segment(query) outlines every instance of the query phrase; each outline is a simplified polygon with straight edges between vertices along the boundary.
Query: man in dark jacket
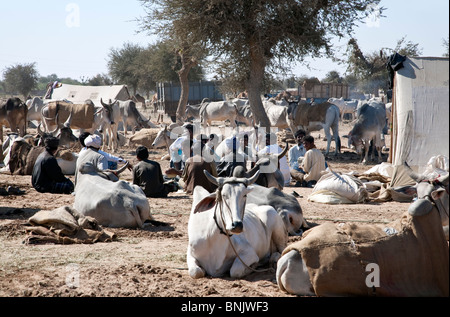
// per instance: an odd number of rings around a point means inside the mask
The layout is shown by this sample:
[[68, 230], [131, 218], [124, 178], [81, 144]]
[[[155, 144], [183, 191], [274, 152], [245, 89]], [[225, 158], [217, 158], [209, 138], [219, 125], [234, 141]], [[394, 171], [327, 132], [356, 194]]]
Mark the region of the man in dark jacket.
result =
[[161, 168], [159, 163], [148, 159], [149, 154], [148, 149], [144, 146], [139, 146], [136, 150], [136, 157], [139, 162], [134, 166], [132, 171], [133, 177], [133, 184], [140, 186], [147, 197], [158, 198], [166, 198], [169, 192], [177, 192], [178, 186], [174, 182], [165, 184]]
[[59, 141], [57, 138], [49, 137], [44, 140], [45, 147], [45, 151], [39, 155], [35, 163], [32, 173], [32, 185], [37, 191], [43, 193], [66, 194], [71, 194], [74, 189], [74, 185], [71, 180], [65, 177], [54, 155], [58, 149]]

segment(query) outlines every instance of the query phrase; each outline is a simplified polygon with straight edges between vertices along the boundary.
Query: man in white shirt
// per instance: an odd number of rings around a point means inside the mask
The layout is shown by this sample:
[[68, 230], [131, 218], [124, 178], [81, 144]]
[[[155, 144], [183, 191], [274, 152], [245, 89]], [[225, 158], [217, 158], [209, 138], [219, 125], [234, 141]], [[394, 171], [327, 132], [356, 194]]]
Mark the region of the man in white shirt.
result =
[[292, 178], [298, 182], [302, 182], [303, 180], [304, 171], [300, 168], [298, 162], [299, 158], [303, 158], [306, 153], [306, 150], [303, 144], [303, 139], [307, 133], [303, 129], [299, 129], [301, 130], [296, 131], [294, 135], [297, 144], [290, 149], [288, 153], [289, 160], [290, 174]]
[[303, 186], [308, 187], [312, 187], [315, 185], [322, 175], [321, 172], [327, 168], [324, 156], [321, 151], [317, 149], [314, 143], [314, 138], [309, 135], [303, 138], [303, 142], [305, 147], [307, 151], [301, 164], [300, 163], [300, 167], [304, 170], [305, 174], [303, 178]]
[[194, 128], [192, 124], [187, 124], [183, 127], [187, 130], [183, 134], [175, 140], [169, 148], [170, 156], [171, 156], [170, 163], [170, 167], [178, 170], [182, 170], [186, 161], [190, 156], [190, 143], [191, 139], [195, 144], [196, 141], [193, 136], [193, 130]]

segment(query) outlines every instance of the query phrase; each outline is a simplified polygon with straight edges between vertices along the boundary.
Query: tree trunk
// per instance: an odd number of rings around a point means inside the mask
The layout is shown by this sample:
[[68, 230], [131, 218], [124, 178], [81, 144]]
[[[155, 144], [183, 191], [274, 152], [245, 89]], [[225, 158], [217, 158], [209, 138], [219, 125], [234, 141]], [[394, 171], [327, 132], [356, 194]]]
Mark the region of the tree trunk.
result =
[[252, 112], [254, 117], [255, 124], [259, 125], [260, 127], [264, 127], [268, 130], [271, 126], [270, 122], [268, 118], [262, 103], [261, 95], [263, 88], [263, 81], [265, 70], [266, 62], [265, 64], [264, 56], [260, 53], [258, 49], [253, 49], [250, 53], [250, 71], [249, 78], [246, 84], [250, 106]]
[[179, 51], [178, 54], [181, 58], [182, 68], [178, 71], [178, 75], [180, 80], [181, 92], [176, 114], [176, 122], [181, 125], [185, 122], [185, 118], [186, 106], [188, 102], [189, 94], [189, 85], [188, 76], [190, 71], [192, 67], [196, 65], [196, 59], [189, 55], [190, 54], [185, 54], [181, 51]]

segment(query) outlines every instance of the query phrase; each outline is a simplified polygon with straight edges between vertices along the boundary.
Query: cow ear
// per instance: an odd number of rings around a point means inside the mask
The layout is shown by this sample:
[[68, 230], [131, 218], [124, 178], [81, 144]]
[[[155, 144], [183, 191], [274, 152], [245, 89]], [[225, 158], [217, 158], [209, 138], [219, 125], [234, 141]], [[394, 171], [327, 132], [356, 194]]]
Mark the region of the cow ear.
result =
[[194, 214], [203, 212], [208, 210], [214, 207], [216, 203], [216, 194], [214, 193], [204, 198], [196, 205], [194, 210], [193, 212]]
[[443, 188], [439, 188], [435, 190], [431, 193], [431, 196], [433, 200], [438, 200], [442, 198], [442, 197], [446, 192], [447, 191]]

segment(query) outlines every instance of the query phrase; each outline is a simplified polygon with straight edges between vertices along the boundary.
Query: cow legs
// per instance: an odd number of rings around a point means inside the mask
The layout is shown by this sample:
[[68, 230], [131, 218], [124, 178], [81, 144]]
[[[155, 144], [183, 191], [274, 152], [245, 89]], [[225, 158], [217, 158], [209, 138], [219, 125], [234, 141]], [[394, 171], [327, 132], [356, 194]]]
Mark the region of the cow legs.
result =
[[[251, 246], [248, 242], [241, 244], [244, 241], [238, 243], [242, 246], [237, 251], [239, 255], [234, 261], [230, 269], [230, 277], [235, 278], [241, 278], [246, 275], [247, 275], [252, 271], [247, 266], [252, 267], [250, 266], [259, 262], [259, 257]], [[241, 262], [244, 261], [245, 265]]]
[[332, 127], [332, 130], [335, 143], [335, 156], [337, 156], [341, 151], [341, 142], [338, 129], [338, 124]]
[[324, 127], [325, 137], [326, 135], [327, 141], [327, 146], [325, 155], [326, 157], [329, 153], [331, 141], [332, 137], [331, 138], [330, 128], [328, 127]]
[[299, 252], [295, 250], [292, 250], [281, 257], [277, 265], [276, 279], [279, 287], [282, 291], [292, 294], [299, 295], [303, 295], [310, 296], [315, 295], [310, 279], [309, 275], [308, 270]]
[[367, 163], [368, 165], [368, 156], [370, 145], [370, 140], [369, 142], [365, 142], [364, 145], [364, 155], [363, 159], [361, 163], [366, 165]]
[[201, 278], [205, 276], [205, 269], [201, 268], [198, 262], [192, 255], [191, 251], [191, 247], [192, 246], [188, 245], [187, 254], [187, 259], [188, 271], [190, 276], [195, 279]]

